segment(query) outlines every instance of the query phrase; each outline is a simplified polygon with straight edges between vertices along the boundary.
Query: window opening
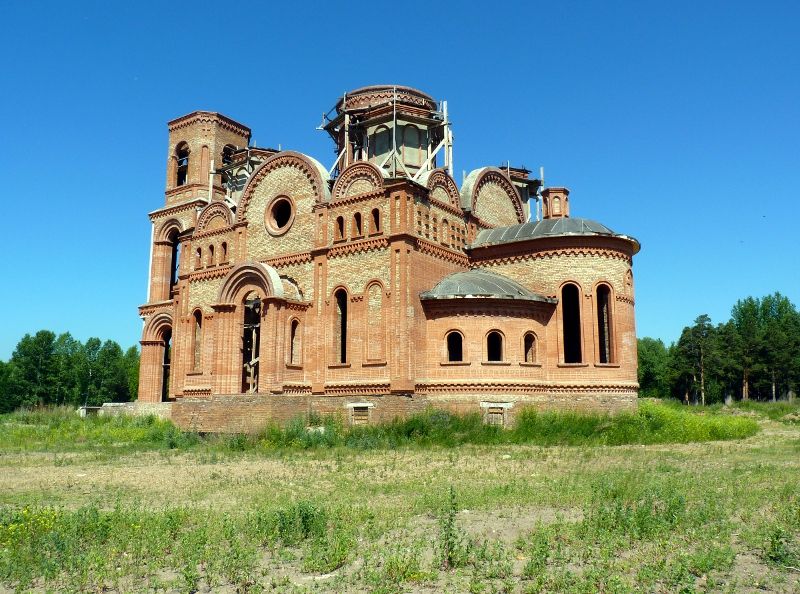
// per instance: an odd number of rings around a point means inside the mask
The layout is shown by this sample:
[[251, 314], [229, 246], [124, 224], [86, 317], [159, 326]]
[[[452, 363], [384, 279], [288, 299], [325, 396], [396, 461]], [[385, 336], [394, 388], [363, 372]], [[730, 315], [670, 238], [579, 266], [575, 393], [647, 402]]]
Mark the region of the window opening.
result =
[[504, 407], [488, 407], [486, 415], [486, 422], [488, 425], [497, 426], [503, 427], [505, 423], [504, 414], [505, 410]]
[[226, 242], [222, 242], [221, 247], [220, 262], [223, 263], [227, 262], [227, 244]]
[[347, 362], [347, 294], [342, 288], [335, 293], [336, 307], [336, 317], [337, 361], [342, 364]]
[[372, 209], [372, 226], [373, 232], [377, 233], [381, 231], [380, 218], [380, 212], [378, 208]]
[[300, 362], [300, 346], [299, 342], [300, 338], [299, 331], [299, 321], [295, 319], [291, 321], [290, 332], [290, 353], [289, 360], [291, 364], [298, 365]]
[[353, 216], [353, 228], [355, 236], [362, 236], [362, 218], [360, 213], [355, 213]]
[[610, 288], [604, 284], [597, 287], [597, 311], [598, 325], [599, 357], [600, 363], [612, 363], [612, 332], [610, 302]]
[[258, 296], [244, 301], [243, 347], [242, 391], [248, 393], [256, 393], [258, 384], [260, 335], [261, 300]]
[[181, 248], [177, 230], [173, 230], [169, 236], [169, 240], [171, 243], [171, 253], [170, 276], [170, 299], [173, 295], [174, 289], [177, 284], [179, 277], [180, 255]]
[[194, 319], [194, 370], [200, 369], [201, 365], [202, 341], [202, 315], [200, 311], [196, 310], [193, 315]]
[[365, 406], [356, 406], [352, 408], [352, 425], [367, 425], [369, 422], [369, 407]]
[[162, 334], [163, 348], [162, 371], [161, 401], [169, 401], [170, 385], [171, 348], [171, 340], [172, 336], [171, 329], [167, 328]]
[[487, 360], [494, 362], [503, 360], [503, 350], [502, 346], [503, 339], [501, 334], [496, 331], [492, 331], [487, 336]]
[[535, 338], [534, 334], [529, 332], [525, 334], [524, 339], [524, 361], [527, 363], [534, 363], [536, 360], [536, 345]]
[[189, 149], [187, 143], [181, 143], [176, 150], [177, 167], [176, 186], [181, 186], [187, 183], [189, 159]]
[[458, 332], [454, 331], [447, 334], [447, 340], [448, 362], [459, 362], [463, 361], [463, 342], [462, 335]]
[[562, 303], [564, 358], [564, 363], [582, 363], [581, 331], [580, 300], [579, 290], [577, 286], [572, 284], [566, 284], [562, 290]]
[[340, 216], [336, 220], [335, 239], [339, 240], [344, 238], [344, 218]]

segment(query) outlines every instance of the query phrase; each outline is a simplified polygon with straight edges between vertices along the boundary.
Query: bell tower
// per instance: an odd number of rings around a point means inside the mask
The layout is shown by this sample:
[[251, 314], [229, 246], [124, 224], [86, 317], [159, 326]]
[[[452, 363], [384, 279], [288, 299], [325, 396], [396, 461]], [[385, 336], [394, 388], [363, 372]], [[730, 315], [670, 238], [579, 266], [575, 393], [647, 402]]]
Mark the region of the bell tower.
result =
[[569, 218], [569, 189], [562, 187], [549, 187], [541, 191], [542, 199], [543, 219], [558, 218]]
[[214, 172], [227, 163], [233, 153], [238, 149], [247, 147], [250, 139], [251, 132], [249, 128], [219, 113], [203, 111], [197, 111], [168, 122], [169, 140], [167, 160], [166, 204], [171, 205], [198, 198], [209, 200], [222, 199], [225, 194], [220, 174]]

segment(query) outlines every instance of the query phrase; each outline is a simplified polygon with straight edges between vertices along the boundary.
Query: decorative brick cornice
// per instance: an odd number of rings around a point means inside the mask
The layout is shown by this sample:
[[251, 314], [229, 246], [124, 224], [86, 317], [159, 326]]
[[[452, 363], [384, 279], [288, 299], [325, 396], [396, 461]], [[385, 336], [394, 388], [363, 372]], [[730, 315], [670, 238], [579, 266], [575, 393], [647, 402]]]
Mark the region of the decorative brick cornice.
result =
[[215, 279], [224, 277], [232, 270], [233, 265], [229, 264], [215, 267], [211, 269], [193, 272], [187, 275], [187, 277], [190, 283]]
[[292, 151], [284, 151], [271, 157], [257, 167], [253, 173], [248, 179], [238, 206], [236, 221], [247, 221], [247, 208], [254, 192], [264, 178], [273, 171], [282, 167], [293, 167], [303, 173], [312, 186], [317, 202], [325, 202], [327, 186], [316, 166], [305, 155]]
[[173, 305], [172, 299], [151, 303], [141, 305], [138, 309], [140, 317], [148, 317], [160, 312], [170, 313]]
[[170, 132], [177, 130], [199, 123], [213, 123], [224, 129], [232, 131], [250, 139], [251, 130], [246, 126], [228, 117], [216, 112], [200, 111], [196, 111], [172, 120], [168, 122], [168, 128]]
[[414, 391], [431, 394], [452, 393], [472, 394], [477, 392], [525, 395], [595, 395], [599, 393], [619, 395], [630, 395], [635, 396], [639, 385], [635, 383], [603, 384], [564, 384], [552, 382], [529, 382], [475, 381], [430, 381], [417, 383]]
[[191, 235], [191, 240], [201, 240], [213, 237], [219, 236], [226, 235], [233, 231], [233, 227], [225, 227], [208, 231], [196, 232]]
[[368, 384], [354, 383], [325, 383], [325, 395], [359, 395], [388, 394], [390, 391], [390, 383], [372, 383]]
[[183, 392], [184, 397], [196, 398], [206, 396], [211, 396], [211, 387], [184, 387]]
[[617, 294], [616, 296], [616, 300], [620, 302], [628, 304], [632, 306], [636, 305], [635, 304], [635, 300], [631, 297], [623, 294]]
[[469, 259], [466, 254], [447, 248], [425, 239], [414, 237], [415, 248], [421, 253], [435, 257], [439, 259], [454, 263], [465, 267], [469, 266]]
[[261, 260], [261, 262], [270, 266], [275, 267], [289, 266], [311, 262], [313, 259], [311, 252], [300, 252]]
[[306, 302], [291, 300], [287, 299], [284, 304], [286, 309], [292, 311], [296, 311], [303, 312], [308, 310], [312, 306], [312, 302]]
[[148, 215], [151, 221], [155, 222], [158, 219], [175, 215], [190, 210], [194, 210], [199, 206], [203, 206], [208, 202], [204, 199], [195, 198], [186, 202], [152, 211]]
[[366, 180], [370, 182], [373, 188], [370, 192], [383, 189], [383, 176], [378, 167], [371, 163], [366, 161], [360, 161], [352, 164], [345, 168], [339, 176], [334, 184], [331, 194], [331, 201], [336, 202], [347, 199], [346, 193], [353, 182], [360, 180]]
[[586, 247], [577, 247], [543, 250], [527, 252], [515, 249], [513, 254], [499, 255], [481, 257], [483, 254], [476, 254], [474, 250], [470, 255], [473, 262], [479, 262], [485, 265], [517, 263], [529, 260], [549, 259], [566, 256], [602, 257], [619, 260], [631, 264], [631, 257], [621, 251], [607, 248], [584, 246]]
[[347, 206], [369, 201], [378, 198], [383, 198], [385, 194], [385, 188], [380, 188], [366, 193], [350, 196], [343, 197], [333, 202], [321, 205], [323, 207], [327, 207], [331, 209], [334, 209], [338, 207]]
[[388, 248], [389, 242], [386, 237], [380, 237], [376, 238], [366, 239], [335, 246], [328, 249], [327, 255], [330, 259], [372, 250], [382, 250]]
[[529, 300], [522, 301], [516, 300], [495, 298], [479, 299], [455, 299], [430, 299], [422, 300], [423, 308], [437, 319], [447, 317], [506, 317], [533, 320], [545, 325], [549, 322], [557, 305], [545, 302]]

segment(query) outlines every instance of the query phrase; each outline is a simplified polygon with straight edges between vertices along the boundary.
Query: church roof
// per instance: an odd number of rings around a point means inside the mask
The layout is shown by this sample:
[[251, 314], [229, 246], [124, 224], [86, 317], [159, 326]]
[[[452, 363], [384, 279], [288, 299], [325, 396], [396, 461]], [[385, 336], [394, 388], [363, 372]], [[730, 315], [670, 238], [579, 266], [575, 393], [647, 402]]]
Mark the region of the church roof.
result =
[[604, 225], [588, 219], [566, 217], [545, 219], [510, 226], [481, 230], [474, 241], [469, 247], [473, 248], [499, 244], [509, 243], [543, 237], [566, 236], [605, 236], [622, 238], [633, 242], [638, 247], [638, 241], [631, 237], [616, 233]]
[[440, 299], [471, 298], [483, 298], [510, 299], [556, 303], [556, 300], [533, 292], [511, 279], [499, 274], [480, 268], [450, 274], [442, 279], [430, 290], [419, 294], [422, 300]]

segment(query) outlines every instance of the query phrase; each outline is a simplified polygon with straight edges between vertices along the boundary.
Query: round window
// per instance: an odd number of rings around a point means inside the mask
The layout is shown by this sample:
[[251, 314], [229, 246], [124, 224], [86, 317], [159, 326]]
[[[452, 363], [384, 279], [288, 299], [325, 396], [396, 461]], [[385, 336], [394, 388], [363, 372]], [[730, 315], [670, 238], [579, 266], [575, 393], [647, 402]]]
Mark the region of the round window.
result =
[[272, 200], [265, 213], [265, 222], [267, 230], [274, 235], [280, 235], [286, 232], [292, 224], [294, 216], [294, 206], [290, 198], [283, 196], [279, 196]]

